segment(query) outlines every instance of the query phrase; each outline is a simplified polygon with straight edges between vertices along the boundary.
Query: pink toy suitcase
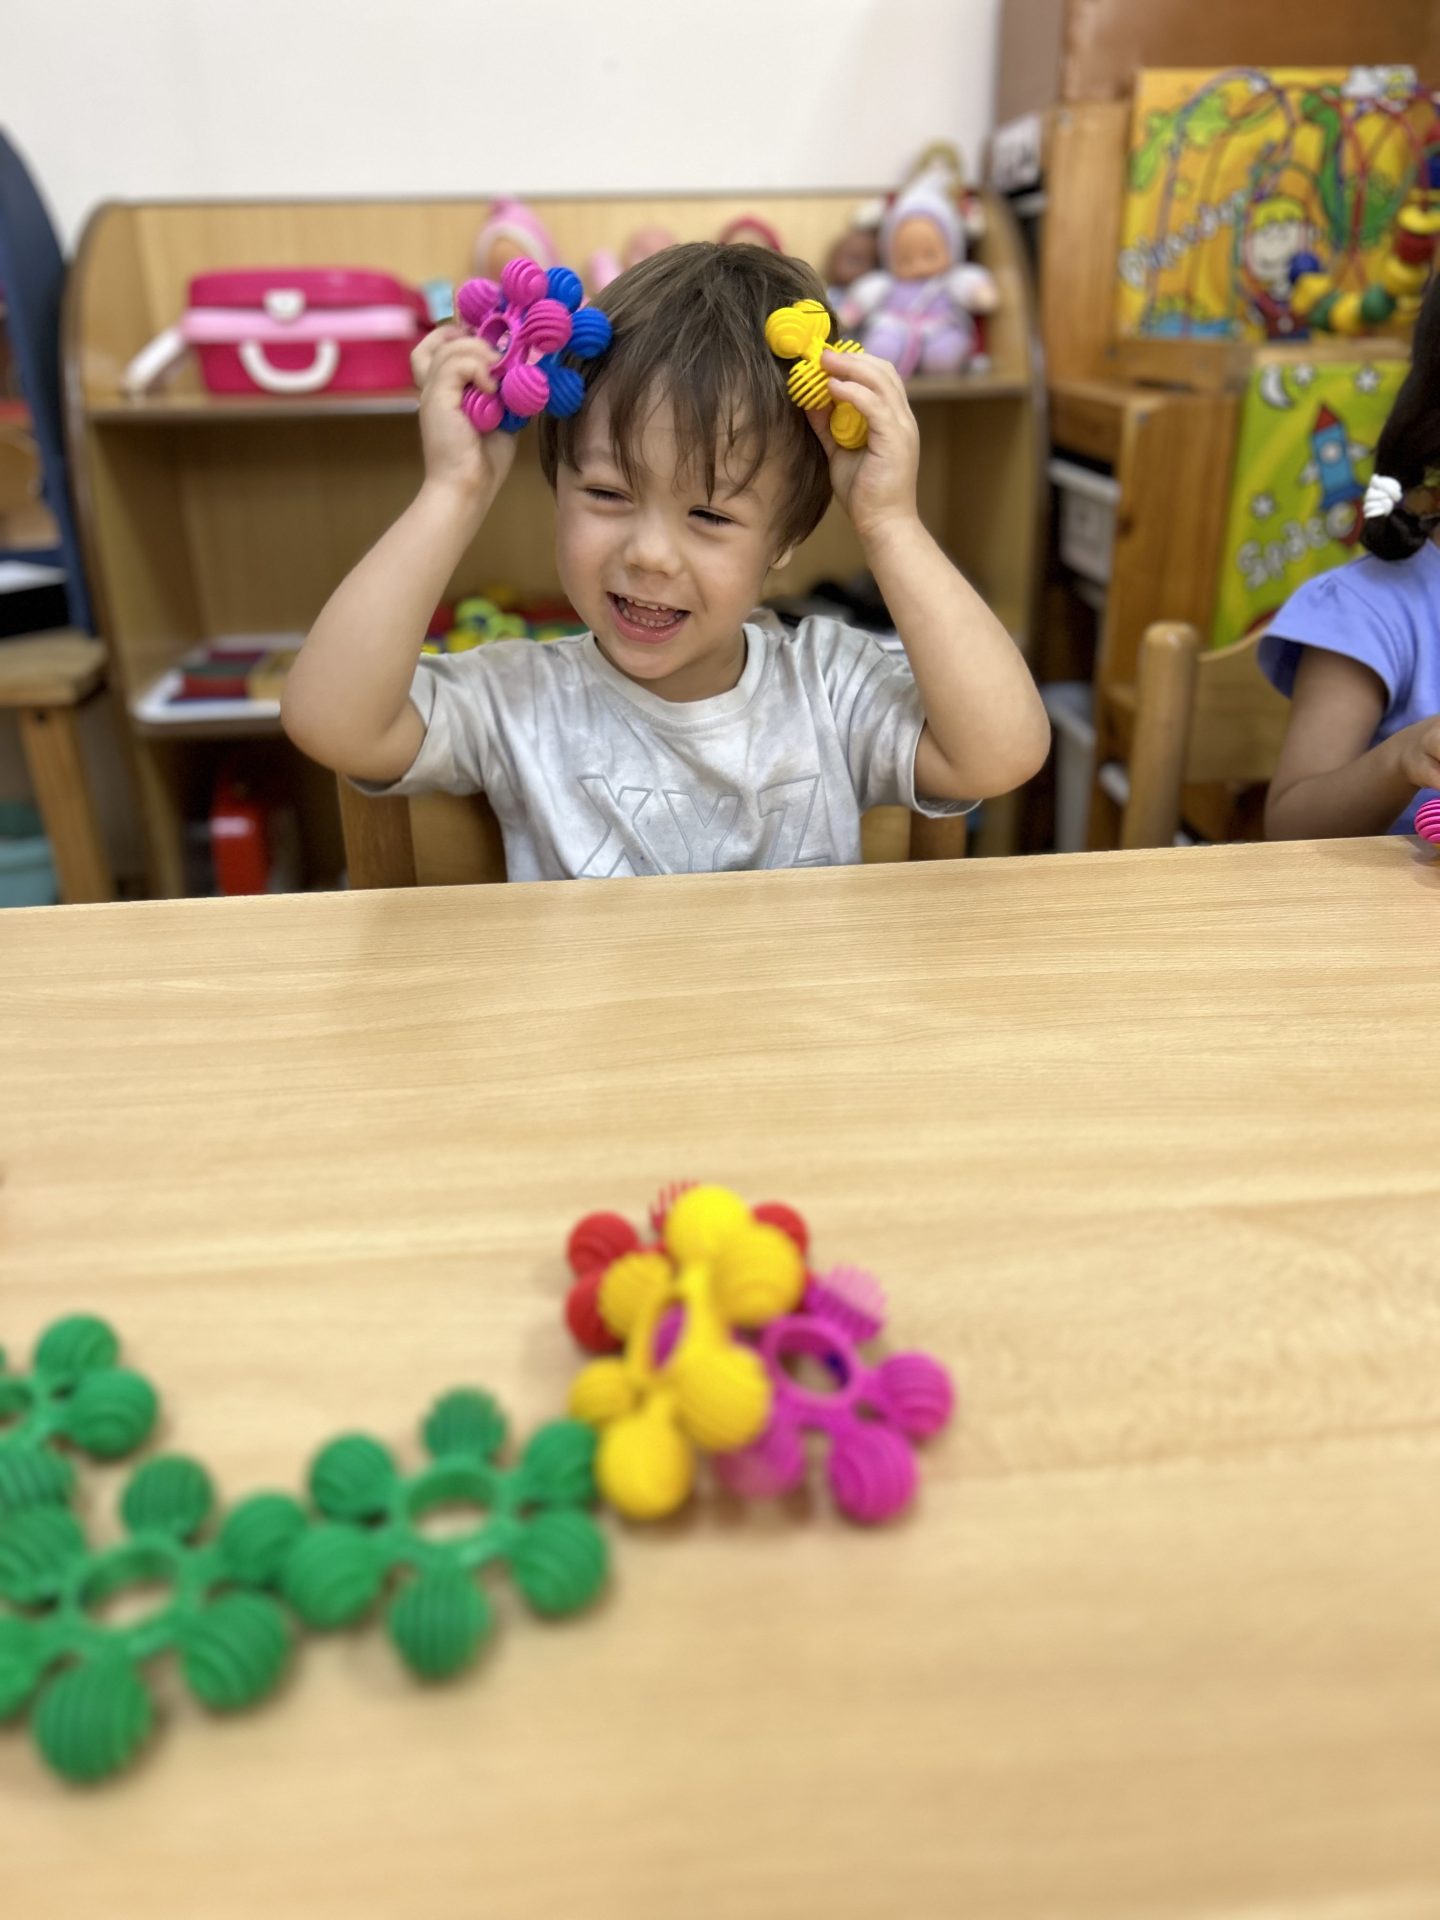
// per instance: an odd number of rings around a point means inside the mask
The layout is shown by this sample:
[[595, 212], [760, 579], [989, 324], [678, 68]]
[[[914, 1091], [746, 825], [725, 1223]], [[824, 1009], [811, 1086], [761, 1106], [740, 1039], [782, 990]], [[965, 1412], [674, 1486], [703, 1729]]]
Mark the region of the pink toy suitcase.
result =
[[197, 354], [205, 387], [215, 393], [303, 394], [410, 388], [409, 354], [431, 325], [423, 295], [386, 273], [354, 268], [274, 268], [216, 270], [193, 277], [179, 335]]

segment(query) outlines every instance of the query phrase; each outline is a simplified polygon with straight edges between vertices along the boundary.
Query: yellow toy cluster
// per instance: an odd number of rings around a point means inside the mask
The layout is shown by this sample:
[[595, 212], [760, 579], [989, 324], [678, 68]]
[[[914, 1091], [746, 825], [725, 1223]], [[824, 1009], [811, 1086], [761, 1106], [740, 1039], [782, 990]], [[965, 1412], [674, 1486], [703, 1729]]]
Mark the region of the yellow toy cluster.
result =
[[[755, 1329], [798, 1307], [805, 1285], [804, 1259], [794, 1241], [778, 1228], [756, 1220], [743, 1199], [720, 1187], [696, 1187], [680, 1195], [665, 1218], [662, 1249], [623, 1254], [606, 1269], [599, 1292], [600, 1315], [624, 1346], [623, 1355], [594, 1361], [577, 1376], [570, 1393], [570, 1414], [600, 1432], [594, 1473], [602, 1494], [618, 1511], [633, 1519], [661, 1519], [682, 1507], [694, 1484], [697, 1450], [727, 1453], [757, 1440], [770, 1419], [772, 1388], [757, 1355], [732, 1337], [733, 1328]], [[668, 1353], [656, 1355], [663, 1328], [674, 1337]]]
[[[825, 350], [841, 353], [861, 353], [860, 343], [849, 339], [830, 340], [830, 314], [821, 302], [808, 300], [771, 312], [765, 327], [766, 344], [776, 357], [793, 361], [786, 385], [791, 400], [807, 412], [832, 407], [829, 379], [820, 361]], [[852, 451], [866, 446], [868, 434], [865, 420], [857, 408], [845, 401], [834, 405], [829, 427], [836, 444]]]

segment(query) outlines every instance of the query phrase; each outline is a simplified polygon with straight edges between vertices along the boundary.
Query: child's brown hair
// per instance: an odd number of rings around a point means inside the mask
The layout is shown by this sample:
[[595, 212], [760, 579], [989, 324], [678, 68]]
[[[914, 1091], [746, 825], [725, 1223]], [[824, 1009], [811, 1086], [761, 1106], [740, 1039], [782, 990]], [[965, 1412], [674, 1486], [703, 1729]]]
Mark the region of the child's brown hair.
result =
[[[825, 301], [824, 289], [813, 269], [799, 260], [756, 246], [700, 242], [670, 247], [623, 272], [596, 301], [613, 322], [613, 344], [587, 373], [587, 407], [595, 393], [605, 394], [614, 456], [627, 482], [634, 483], [634, 447], [654, 406], [667, 401], [673, 411], [679, 463], [703, 478], [707, 496], [714, 496], [718, 450], [737, 457], [736, 483], [746, 485], [772, 453], [785, 460], [793, 480], [774, 533], [781, 551], [803, 539], [817, 527], [831, 496], [828, 460], [804, 413], [787, 398], [785, 365], [771, 354], [764, 339], [765, 321], [773, 310], [806, 299]], [[553, 488], [560, 464], [574, 467], [582, 412], [568, 419], [541, 418], [540, 453], [544, 474]]]

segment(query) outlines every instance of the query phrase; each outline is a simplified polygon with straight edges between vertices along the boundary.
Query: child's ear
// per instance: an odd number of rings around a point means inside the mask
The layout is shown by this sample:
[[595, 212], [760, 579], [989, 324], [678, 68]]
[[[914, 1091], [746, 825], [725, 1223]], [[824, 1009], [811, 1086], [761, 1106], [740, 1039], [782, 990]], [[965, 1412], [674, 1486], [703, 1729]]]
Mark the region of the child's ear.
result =
[[771, 570], [775, 572], [781, 571], [789, 564], [795, 553], [798, 543], [793, 541], [772, 560]]

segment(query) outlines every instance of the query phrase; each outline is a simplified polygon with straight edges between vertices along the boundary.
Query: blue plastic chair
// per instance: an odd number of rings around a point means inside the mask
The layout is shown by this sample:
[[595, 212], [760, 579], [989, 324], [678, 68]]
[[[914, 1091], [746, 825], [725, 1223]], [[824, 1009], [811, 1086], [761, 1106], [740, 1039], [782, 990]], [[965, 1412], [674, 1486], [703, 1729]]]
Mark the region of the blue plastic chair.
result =
[[60, 530], [59, 548], [12, 552], [10, 556], [63, 569], [70, 625], [88, 633], [94, 630], [75, 526], [64, 445], [61, 381], [60, 318], [66, 266], [52, 220], [21, 156], [0, 131], [0, 284], [8, 311], [7, 330], [42, 462], [43, 496]]

